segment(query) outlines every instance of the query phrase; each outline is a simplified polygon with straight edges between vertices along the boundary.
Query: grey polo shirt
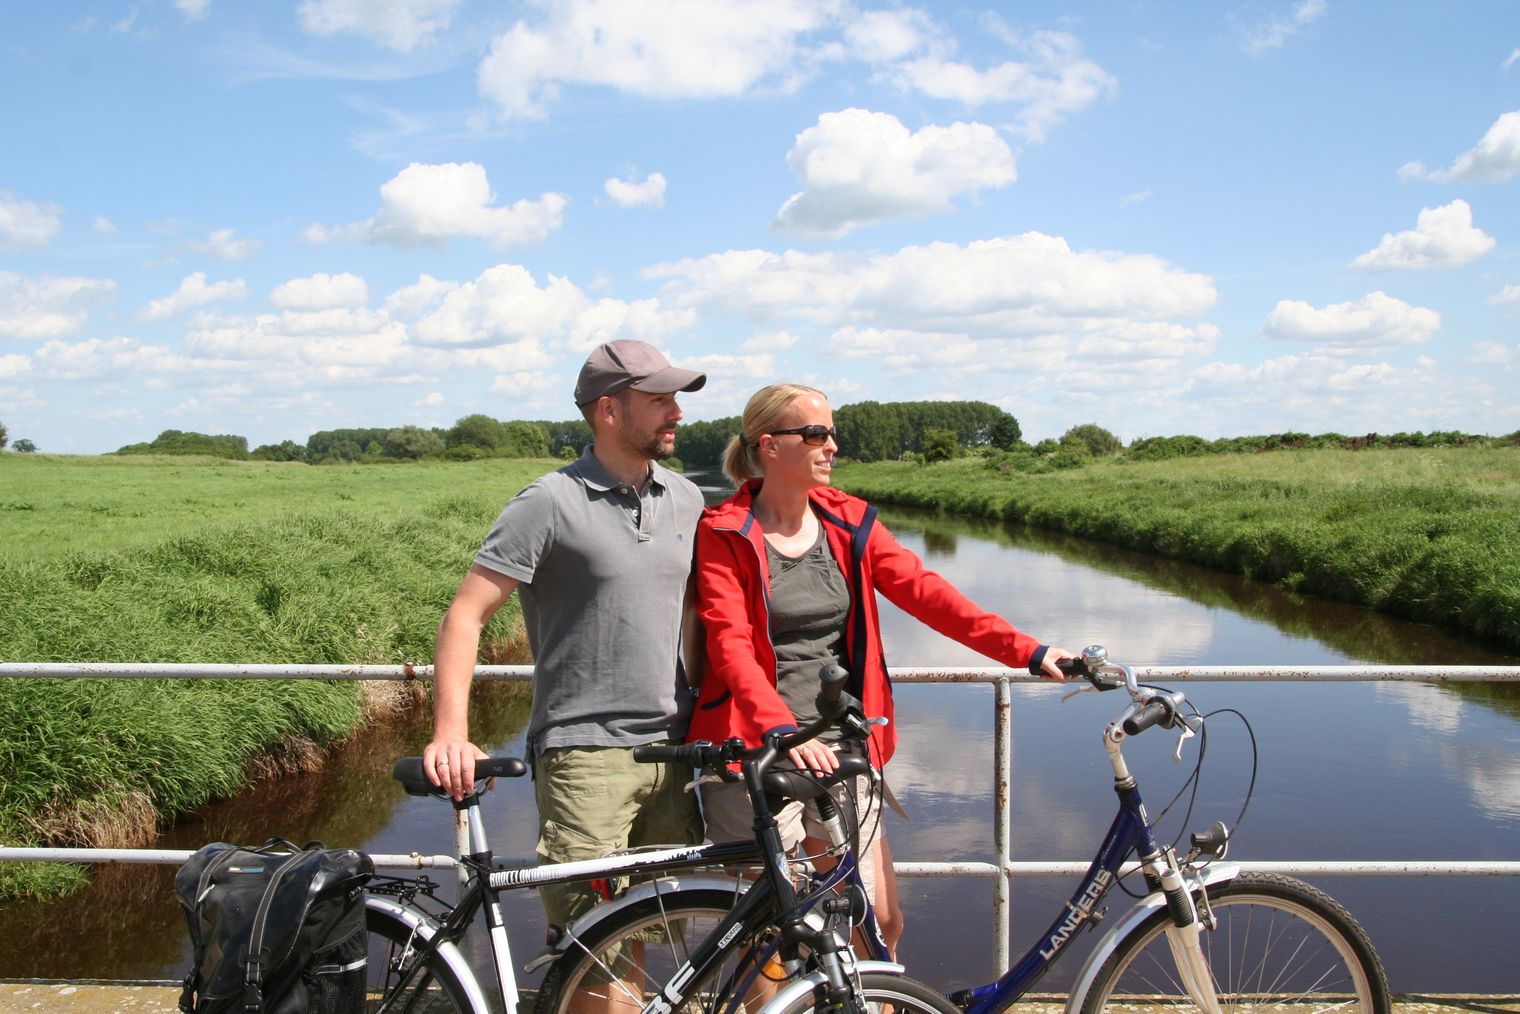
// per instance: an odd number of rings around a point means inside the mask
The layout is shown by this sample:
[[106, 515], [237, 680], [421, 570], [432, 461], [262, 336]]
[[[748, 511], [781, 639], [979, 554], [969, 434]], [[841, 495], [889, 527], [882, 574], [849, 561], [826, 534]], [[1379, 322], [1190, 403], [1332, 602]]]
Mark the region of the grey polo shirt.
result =
[[684, 737], [693, 700], [679, 662], [682, 607], [693, 558], [695, 528], [703, 507], [702, 493], [689, 480], [657, 464], [642, 496], [614, 479], [587, 448], [577, 461], [530, 484], [507, 504], [476, 556], [476, 564], [518, 580], [524, 620], [535, 661], [534, 693], [528, 737], [534, 751], [565, 746], [628, 746]]

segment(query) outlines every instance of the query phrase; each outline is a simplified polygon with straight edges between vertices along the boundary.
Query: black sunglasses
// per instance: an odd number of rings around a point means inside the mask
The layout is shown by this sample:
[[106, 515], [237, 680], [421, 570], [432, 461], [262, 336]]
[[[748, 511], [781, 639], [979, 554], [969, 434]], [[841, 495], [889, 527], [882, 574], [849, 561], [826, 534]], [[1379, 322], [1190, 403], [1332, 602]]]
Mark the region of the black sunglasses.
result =
[[837, 444], [837, 430], [833, 427], [826, 427], [820, 424], [812, 424], [806, 426], [769, 431], [771, 436], [785, 435], [800, 435], [805, 443], [812, 446], [823, 446], [831, 437]]

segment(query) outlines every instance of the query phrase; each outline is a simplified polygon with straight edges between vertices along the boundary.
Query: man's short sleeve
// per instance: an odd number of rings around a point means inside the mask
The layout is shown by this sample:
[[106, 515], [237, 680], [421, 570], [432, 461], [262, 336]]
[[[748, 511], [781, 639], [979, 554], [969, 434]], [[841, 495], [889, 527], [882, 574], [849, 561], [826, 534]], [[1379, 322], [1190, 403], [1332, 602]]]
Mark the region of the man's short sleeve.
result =
[[553, 541], [556, 516], [553, 496], [546, 481], [556, 476], [549, 476], [530, 484], [509, 501], [486, 537], [475, 559], [476, 564], [524, 583], [531, 583], [537, 569], [549, 551]]

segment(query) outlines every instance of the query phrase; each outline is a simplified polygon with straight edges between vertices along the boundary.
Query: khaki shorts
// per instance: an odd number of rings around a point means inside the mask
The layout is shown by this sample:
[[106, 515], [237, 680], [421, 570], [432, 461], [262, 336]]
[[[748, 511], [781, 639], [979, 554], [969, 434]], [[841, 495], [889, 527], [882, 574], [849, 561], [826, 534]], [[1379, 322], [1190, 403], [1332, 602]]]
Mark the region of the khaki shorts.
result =
[[[875, 776], [861, 775], [851, 781], [834, 785], [830, 791], [846, 821], [847, 832], [853, 814], [860, 820], [857, 857], [861, 879], [869, 898], [875, 903], [879, 878], [877, 854], [871, 847], [874, 842], [885, 837], [882, 813], [884, 783], [878, 771]], [[708, 840], [716, 843], [754, 839], [753, 808], [743, 782], [709, 782], [701, 786], [702, 813]], [[776, 814], [783, 845], [791, 853], [806, 836], [827, 841], [827, 832], [819, 817], [815, 802], [790, 801]]]
[[[630, 747], [565, 747], [548, 749], [533, 760], [540, 835], [537, 851], [540, 864], [592, 859], [632, 847], [662, 844], [693, 845], [701, 841], [701, 824], [695, 797], [685, 789], [693, 777], [688, 765], [635, 763]], [[594, 905], [600, 897], [587, 882], [541, 886], [540, 895], [550, 923], [563, 927]]]

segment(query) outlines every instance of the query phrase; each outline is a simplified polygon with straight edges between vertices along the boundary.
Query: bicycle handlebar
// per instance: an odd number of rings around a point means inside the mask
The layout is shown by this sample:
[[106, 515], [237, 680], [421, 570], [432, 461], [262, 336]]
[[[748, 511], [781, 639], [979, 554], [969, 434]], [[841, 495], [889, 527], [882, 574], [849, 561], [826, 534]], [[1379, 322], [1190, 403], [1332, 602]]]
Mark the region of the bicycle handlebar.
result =
[[718, 744], [705, 742], [665, 745], [646, 745], [633, 748], [634, 761], [645, 763], [668, 761], [689, 763], [693, 768], [725, 768], [731, 764], [753, 761], [770, 751], [782, 756], [793, 748], [816, 737], [832, 726], [841, 715], [858, 703], [843, 691], [850, 675], [843, 667], [832, 664], [823, 667], [820, 673], [820, 691], [814, 702], [820, 714], [818, 719], [804, 728], [791, 733], [767, 735], [766, 742], [756, 747], [748, 747], [744, 740], [735, 737]]
[[1165, 697], [1158, 696], [1152, 698], [1141, 706], [1135, 714], [1123, 720], [1122, 725], [1125, 734], [1133, 736], [1159, 724], [1170, 725], [1175, 711], [1171, 701]]

